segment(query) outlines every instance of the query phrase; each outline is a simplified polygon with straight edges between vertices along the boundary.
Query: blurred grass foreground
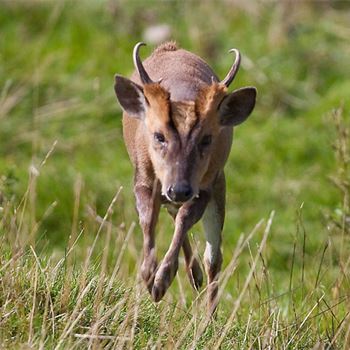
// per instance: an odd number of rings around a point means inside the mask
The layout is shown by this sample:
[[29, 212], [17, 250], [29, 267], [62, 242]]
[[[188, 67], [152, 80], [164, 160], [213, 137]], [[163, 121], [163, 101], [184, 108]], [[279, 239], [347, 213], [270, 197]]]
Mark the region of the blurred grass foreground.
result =
[[[121, 348], [266, 349], [350, 349], [350, 207], [349, 95], [350, 91], [350, 4], [344, 1], [301, 2], [235, 1], [184, 1], [0, 0], [0, 349], [117, 349]], [[226, 222], [224, 229], [224, 270], [221, 277], [221, 303], [215, 319], [207, 319], [205, 313], [205, 291], [192, 292], [181, 262], [178, 277], [162, 302], [152, 303], [138, 275], [143, 237], [137, 224], [132, 191], [132, 169], [122, 140], [121, 111], [114, 96], [113, 77], [115, 73], [130, 75], [133, 69], [132, 49], [136, 42], [144, 40], [149, 44], [141, 53], [145, 58], [159, 42], [174, 38], [179, 45], [201, 56], [223, 77], [231, 65], [232, 57], [226, 52], [233, 47], [239, 48], [244, 59], [234, 86], [257, 85], [259, 95], [256, 108], [249, 120], [236, 130], [234, 144], [226, 169], [228, 185]], [[157, 228], [159, 258], [164, 253], [171, 239], [172, 224], [163, 212]], [[192, 243], [201, 258], [205, 242], [199, 224], [191, 232]]]

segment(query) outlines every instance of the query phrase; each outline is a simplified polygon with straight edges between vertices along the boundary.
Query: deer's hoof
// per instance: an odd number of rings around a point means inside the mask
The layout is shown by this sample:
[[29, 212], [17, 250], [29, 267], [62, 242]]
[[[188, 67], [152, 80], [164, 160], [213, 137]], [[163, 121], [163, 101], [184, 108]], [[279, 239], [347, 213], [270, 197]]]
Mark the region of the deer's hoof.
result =
[[157, 266], [157, 261], [155, 257], [149, 257], [148, 259], [144, 259], [144, 260], [141, 266], [141, 275], [146, 284], [147, 287], [150, 293], [152, 293], [152, 289], [156, 272]]
[[156, 273], [152, 289], [152, 297], [156, 303], [162, 299], [174, 278], [176, 274], [178, 266], [178, 265], [177, 261], [173, 263], [163, 262]]
[[191, 284], [194, 289], [198, 290], [202, 287], [203, 281], [203, 273], [201, 268], [197, 260], [195, 259], [193, 259], [192, 263], [187, 268], [187, 273]]
[[153, 299], [155, 302], [159, 302], [163, 297], [165, 295], [166, 289], [161, 285], [153, 285], [151, 294]]

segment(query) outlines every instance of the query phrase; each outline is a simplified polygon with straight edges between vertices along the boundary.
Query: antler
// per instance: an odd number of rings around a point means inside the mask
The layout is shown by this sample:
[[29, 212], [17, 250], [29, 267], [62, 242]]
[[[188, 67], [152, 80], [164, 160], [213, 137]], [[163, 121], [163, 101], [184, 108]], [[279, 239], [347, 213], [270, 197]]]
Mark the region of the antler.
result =
[[236, 74], [238, 71], [240, 65], [241, 57], [239, 50], [238, 50], [234, 48], [228, 51], [230, 52], [234, 52], [236, 56], [235, 61], [232, 66], [230, 70], [226, 76], [221, 82], [223, 84], [227, 87], [231, 84], [234, 79]]
[[137, 70], [141, 80], [143, 84], [150, 84], [154, 83], [149, 76], [144, 67], [139, 56], [139, 48], [142, 46], [146, 46], [146, 44], [142, 42], [140, 42], [136, 44], [133, 51], [133, 59], [135, 67]]

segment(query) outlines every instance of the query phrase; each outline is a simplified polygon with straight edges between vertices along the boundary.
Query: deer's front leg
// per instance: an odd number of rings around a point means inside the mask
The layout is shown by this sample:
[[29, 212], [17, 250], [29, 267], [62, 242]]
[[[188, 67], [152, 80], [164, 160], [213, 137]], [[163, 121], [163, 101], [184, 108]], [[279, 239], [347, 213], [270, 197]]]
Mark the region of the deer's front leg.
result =
[[[201, 288], [203, 281], [203, 274], [200, 265], [198, 261], [194, 256], [192, 250], [188, 235], [186, 234], [184, 238], [182, 247], [184, 252], [185, 259], [186, 265], [186, 271], [190, 282], [192, 286], [195, 290], [199, 290]], [[174, 224], [175, 223], [177, 212], [168, 208], [168, 211], [174, 220]]]
[[157, 262], [155, 248], [155, 227], [158, 219], [160, 207], [160, 199], [158, 194], [157, 183], [152, 188], [142, 185], [135, 185], [134, 191], [136, 199], [136, 205], [138, 213], [140, 225], [143, 232], [143, 262], [141, 266], [141, 275], [146, 284], [149, 291], [151, 294], [156, 269], [157, 267]]
[[152, 297], [156, 302], [161, 300], [174, 278], [176, 274], [178, 266], [178, 258], [180, 249], [183, 244], [188, 231], [202, 216], [211, 195], [206, 191], [200, 191], [199, 197], [183, 204], [179, 210], [175, 220], [175, 230], [172, 241], [168, 250], [156, 273], [152, 290]]

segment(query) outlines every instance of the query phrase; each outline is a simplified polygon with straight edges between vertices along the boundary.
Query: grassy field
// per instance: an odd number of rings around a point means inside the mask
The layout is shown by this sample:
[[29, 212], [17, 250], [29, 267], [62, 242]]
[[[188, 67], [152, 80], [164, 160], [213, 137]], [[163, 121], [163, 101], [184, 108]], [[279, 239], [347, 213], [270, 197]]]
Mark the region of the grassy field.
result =
[[[345, 2], [305, 2], [185, 1], [0, 0], [0, 349], [117, 349], [121, 348], [250, 349], [350, 349], [350, 113], [350, 31], [349, 26], [350, 6]], [[179, 45], [201, 56], [224, 78], [233, 58], [226, 52], [232, 47], [239, 48], [243, 56], [241, 69], [234, 83], [235, 87], [254, 85], [258, 90], [257, 106], [250, 119], [235, 130], [235, 140], [226, 169], [228, 187], [226, 220], [223, 239], [224, 269], [220, 282], [221, 302], [215, 319], [206, 319], [205, 290], [194, 292], [186, 279], [182, 257], [178, 276], [162, 302], [153, 304], [138, 274], [141, 256], [142, 237], [134, 207], [132, 191], [132, 169], [122, 140], [121, 111], [113, 92], [113, 74], [130, 75], [133, 69], [131, 53], [136, 42], [143, 40], [147, 29], [157, 24], [166, 24]], [[163, 211], [157, 229], [159, 258], [167, 250], [172, 234], [171, 221]], [[191, 229], [191, 240], [201, 258], [205, 243], [200, 224]], [[141, 53], [145, 58], [155, 46], [150, 43]]]

